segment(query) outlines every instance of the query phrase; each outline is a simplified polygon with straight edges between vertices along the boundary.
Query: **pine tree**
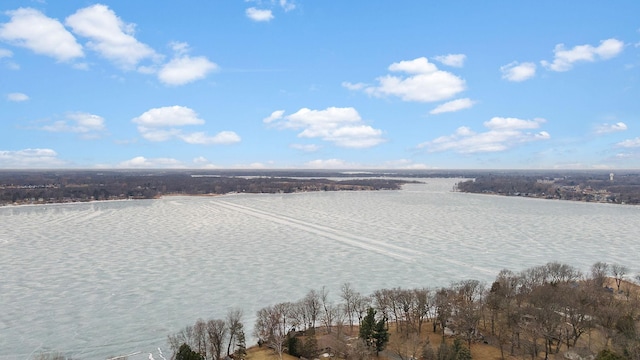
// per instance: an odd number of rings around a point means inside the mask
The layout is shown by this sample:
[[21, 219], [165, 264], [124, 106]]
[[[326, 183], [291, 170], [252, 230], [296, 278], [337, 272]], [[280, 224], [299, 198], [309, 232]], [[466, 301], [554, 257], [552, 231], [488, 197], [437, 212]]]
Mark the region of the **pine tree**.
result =
[[178, 352], [175, 356], [175, 360], [203, 360], [203, 357], [199, 354], [191, 349], [190, 346], [185, 343], [183, 343], [180, 347]]
[[367, 314], [360, 325], [359, 336], [366, 344], [370, 348], [375, 349], [376, 353], [377, 354], [384, 349], [389, 339], [389, 333], [386, 325], [387, 319], [383, 318], [377, 321], [375, 318], [376, 312], [373, 308], [369, 308]]

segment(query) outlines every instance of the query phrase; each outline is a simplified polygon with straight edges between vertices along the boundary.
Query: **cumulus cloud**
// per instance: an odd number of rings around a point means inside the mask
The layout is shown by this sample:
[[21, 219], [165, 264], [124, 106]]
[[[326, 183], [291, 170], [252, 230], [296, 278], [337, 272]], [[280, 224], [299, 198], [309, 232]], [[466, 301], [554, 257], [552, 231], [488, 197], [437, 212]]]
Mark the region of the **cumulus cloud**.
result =
[[124, 22], [106, 5], [98, 4], [80, 9], [73, 14], [66, 18], [65, 22], [72, 30], [76, 34], [90, 39], [86, 46], [112, 62], [125, 69], [132, 69], [141, 61], [145, 59], [159, 59], [159, 55], [149, 46], [140, 42], [134, 37], [135, 31], [135, 24], [128, 24]]
[[248, 18], [254, 21], [259, 22], [267, 22], [273, 19], [274, 17], [271, 10], [263, 9], [258, 9], [254, 7], [249, 7], [251, 8], [246, 9], [245, 13]]
[[75, 37], [69, 32], [64, 27], [58, 20], [48, 17], [41, 12], [31, 8], [20, 8], [5, 13], [11, 17], [10, 22], [0, 25], [0, 40], [5, 41], [16, 46], [24, 47], [38, 54], [52, 57], [59, 61], [65, 62], [85, 56], [81, 45], [77, 43]]
[[66, 119], [53, 122], [52, 124], [41, 127], [41, 130], [52, 132], [66, 132], [82, 134], [82, 138], [95, 138], [99, 136], [102, 131], [103, 133], [106, 129], [104, 118], [100, 116], [88, 113], [78, 112], [73, 113], [66, 114]]
[[369, 86], [363, 87], [363, 90], [370, 95], [382, 97], [387, 96], [396, 96], [405, 101], [430, 102], [434, 102], [448, 99], [465, 90], [465, 81], [457, 76], [449, 72], [439, 70], [435, 64], [431, 63], [424, 56], [413, 60], [403, 61], [391, 64], [388, 68], [388, 71], [406, 73], [406, 76], [387, 75], [377, 78], [378, 86]]
[[445, 65], [453, 67], [463, 67], [464, 63], [466, 59], [466, 55], [462, 54], [449, 54], [447, 55], [441, 56], [437, 56], [436, 55], [435, 60]]
[[476, 103], [468, 98], [463, 98], [447, 102], [438, 106], [429, 112], [432, 114], [437, 114], [449, 112], [454, 112], [465, 109], [470, 108]]
[[627, 130], [627, 126], [625, 123], [621, 122], [616, 122], [618, 123], [612, 124], [605, 123], [597, 126], [595, 130], [596, 135], [597, 134], [604, 134], [618, 132], [625, 131]]
[[616, 146], [624, 148], [636, 148], [640, 147], [640, 137], [637, 137], [633, 139], [628, 139], [623, 141], [616, 144]]
[[182, 85], [205, 78], [210, 72], [218, 69], [218, 65], [210, 61], [205, 56], [193, 57], [186, 55], [173, 59], [162, 67], [158, 73], [158, 77], [160, 81], [168, 85]]
[[553, 71], [561, 72], [570, 70], [575, 62], [593, 62], [597, 60], [604, 60], [612, 58], [621, 53], [624, 47], [624, 43], [613, 38], [601, 41], [600, 45], [596, 47], [589, 45], [579, 45], [567, 50], [563, 44], [557, 44], [554, 49], [554, 58], [553, 62], [543, 61], [540, 63], [546, 68]]
[[544, 119], [525, 120], [514, 118], [495, 117], [490, 120], [482, 124], [489, 130], [478, 134], [468, 127], [459, 127], [454, 134], [437, 138], [431, 141], [419, 144], [417, 148], [426, 148], [430, 152], [454, 151], [460, 153], [470, 153], [493, 152], [504, 151], [524, 143], [541, 140], [547, 140], [551, 136], [545, 131], [534, 132], [526, 131], [539, 128], [545, 121]]
[[64, 166], [65, 162], [59, 159], [57, 154], [53, 149], [30, 148], [14, 151], [0, 150], [0, 168], [8, 169], [29, 168], [54, 168]]
[[218, 70], [218, 65], [203, 56], [199, 56], [193, 57], [188, 55], [190, 48], [187, 42], [171, 42], [169, 45], [174, 53], [174, 58], [167, 63], [159, 67], [155, 66], [148, 67], [144, 66], [139, 67], [138, 71], [149, 74], [157, 73], [158, 79], [163, 83], [167, 85], [177, 86], [203, 79], [211, 72]]
[[29, 98], [26, 94], [22, 93], [10, 93], [8, 94], [7, 95], [7, 100], [14, 102], [21, 102], [29, 100]]
[[164, 168], [184, 168], [185, 166], [179, 161], [175, 159], [171, 158], [153, 158], [149, 159], [142, 156], [138, 156], [128, 160], [124, 161], [118, 164], [117, 168], [149, 168], [153, 169]]
[[274, 113], [269, 117], [264, 120], [274, 118], [268, 122], [279, 128], [283, 129], [302, 130], [298, 133], [298, 137], [305, 138], [318, 138], [324, 141], [330, 142], [340, 147], [355, 148], [363, 148], [372, 147], [380, 144], [386, 140], [382, 138], [382, 131], [371, 127], [365, 124], [358, 113], [354, 108], [343, 108], [331, 107], [324, 110], [313, 110], [306, 108], [302, 108], [295, 113], [287, 116], [283, 116], [284, 113], [277, 113], [278, 117], [274, 117]]
[[516, 61], [500, 67], [502, 74], [502, 78], [509, 81], [515, 82], [519, 82], [527, 80], [535, 76], [536, 70], [536, 65], [531, 62], [519, 63]]
[[181, 106], [168, 106], [170, 107], [153, 108], [147, 111], [138, 117], [134, 118], [132, 121], [137, 124], [148, 127], [164, 127], [173, 126], [196, 125], [201, 125], [205, 123], [204, 119], [200, 119], [195, 111], [187, 107]]
[[230, 131], [224, 131], [212, 136], [202, 132], [186, 133], [179, 127], [193, 125], [202, 125], [206, 122], [199, 117], [195, 111], [187, 107], [181, 106], [167, 106], [169, 107], [154, 108], [149, 110], [132, 120], [132, 122], [138, 124], [138, 130], [142, 137], [150, 141], [159, 142], [174, 139], [178, 139], [190, 144], [230, 144], [240, 142], [241, 138], [234, 132]]

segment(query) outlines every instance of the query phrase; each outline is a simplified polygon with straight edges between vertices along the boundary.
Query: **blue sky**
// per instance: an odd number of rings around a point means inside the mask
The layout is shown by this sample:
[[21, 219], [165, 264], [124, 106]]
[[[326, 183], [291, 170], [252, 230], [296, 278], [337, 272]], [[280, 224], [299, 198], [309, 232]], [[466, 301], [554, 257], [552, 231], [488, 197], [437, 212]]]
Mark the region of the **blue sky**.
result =
[[170, 168], [431, 169], [640, 169], [640, 17], [640, 2], [634, 1], [391, 1], [232, 0], [216, 1], [106, 1], [99, 3], [82, 0], [53, 1], [3, 0], [0, 9], [0, 168]]

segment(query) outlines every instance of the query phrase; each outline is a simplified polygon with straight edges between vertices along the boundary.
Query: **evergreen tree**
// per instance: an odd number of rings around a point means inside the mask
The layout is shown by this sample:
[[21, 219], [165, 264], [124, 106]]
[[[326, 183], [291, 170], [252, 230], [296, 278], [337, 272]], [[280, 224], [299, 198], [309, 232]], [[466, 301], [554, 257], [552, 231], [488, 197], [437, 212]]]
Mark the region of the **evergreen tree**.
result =
[[287, 353], [291, 355], [296, 357], [300, 357], [301, 355], [300, 342], [298, 338], [294, 336], [292, 336], [287, 339], [286, 343]]
[[191, 349], [190, 346], [185, 343], [183, 343], [180, 347], [175, 357], [175, 360], [203, 360], [203, 357], [199, 354]]
[[366, 315], [362, 321], [359, 332], [359, 336], [370, 348], [375, 349], [376, 353], [377, 354], [384, 349], [389, 340], [389, 333], [386, 325], [387, 319], [385, 318], [380, 318], [377, 322], [375, 318], [376, 312], [373, 308], [369, 308]]
[[317, 355], [318, 349], [318, 344], [315, 335], [309, 335], [304, 342], [303, 346], [302, 355], [306, 358], [313, 358]]
[[472, 356], [470, 350], [470, 349], [463, 345], [462, 346], [462, 347], [457, 351], [455, 360], [472, 360]]

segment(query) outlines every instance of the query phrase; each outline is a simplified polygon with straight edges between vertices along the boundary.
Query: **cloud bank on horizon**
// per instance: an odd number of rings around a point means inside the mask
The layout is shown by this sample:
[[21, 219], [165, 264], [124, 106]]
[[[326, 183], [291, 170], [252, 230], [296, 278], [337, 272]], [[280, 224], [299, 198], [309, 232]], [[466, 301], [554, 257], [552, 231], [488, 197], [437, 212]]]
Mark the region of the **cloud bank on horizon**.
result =
[[522, 4], [465, 4], [473, 15], [461, 14], [454, 3], [433, 5], [410, 2], [395, 4], [376, 0], [366, 9], [354, 3], [319, 3], [300, 0], [253, 0], [208, 4], [157, 0], [151, 12], [131, 4], [90, 4], [73, 1], [62, 4], [8, 0], [0, 6], [0, 135], [0, 169], [31, 168], [328, 168], [332, 169], [529, 168], [640, 169], [640, 21], [622, 15], [640, 11], [640, 4], [631, 0], [580, 7], [554, 3], [563, 17], [548, 13], [548, 7]]

